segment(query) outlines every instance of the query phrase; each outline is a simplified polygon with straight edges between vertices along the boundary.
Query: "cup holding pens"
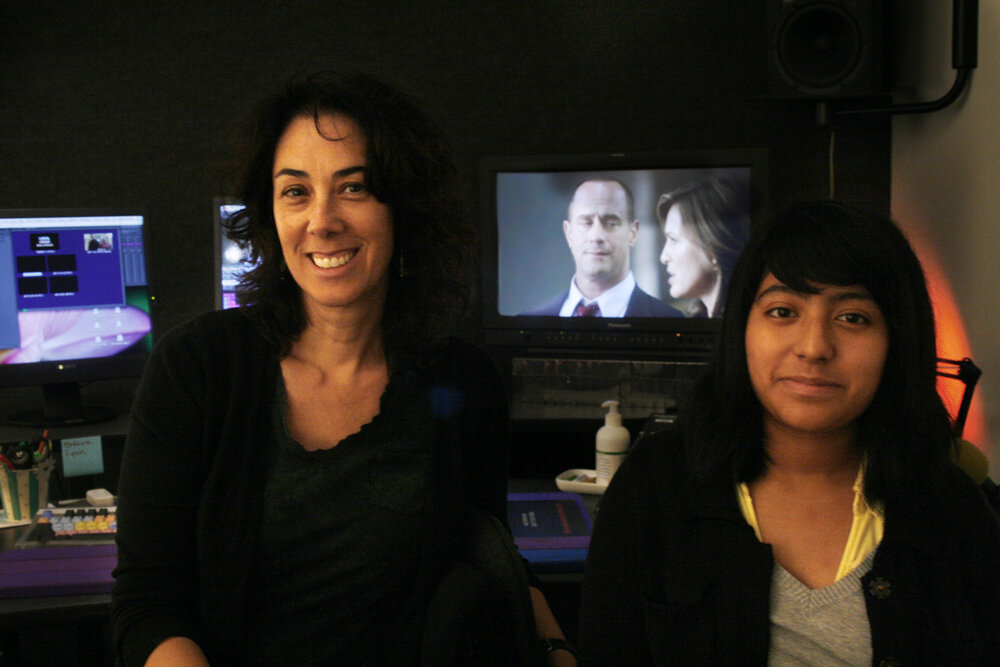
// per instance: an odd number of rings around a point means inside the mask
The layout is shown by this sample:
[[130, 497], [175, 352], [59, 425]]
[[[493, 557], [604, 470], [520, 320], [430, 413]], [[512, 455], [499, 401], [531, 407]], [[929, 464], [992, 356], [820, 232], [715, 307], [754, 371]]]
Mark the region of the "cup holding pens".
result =
[[54, 460], [50, 458], [29, 469], [11, 469], [5, 465], [0, 465], [0, 498], [8, 520], [19, 521], [31, 521], [39, 509], [47, 504], [50, 477], [55, 465]]

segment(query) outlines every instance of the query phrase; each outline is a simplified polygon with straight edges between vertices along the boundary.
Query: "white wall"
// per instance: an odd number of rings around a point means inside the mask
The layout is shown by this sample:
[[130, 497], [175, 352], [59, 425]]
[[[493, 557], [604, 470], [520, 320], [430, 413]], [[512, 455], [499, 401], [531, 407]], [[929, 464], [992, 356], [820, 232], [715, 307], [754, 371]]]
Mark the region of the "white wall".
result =
[[[895, 116], [892, 125], [892, 214], [903, 227], [925, 235], [936, 248], [968, 332], [972, 358], [983, 372], [977, 391], [985, 410], [990, 442], [977, 442], [990, 456], [992, 479], [1000, 477], [1000, 116], [1000, 90], [1000, 1], [981, 0], [979, 4], [979, 37], [978, 66], [964, 95], [949, 108], [929, 114]], [[900, 87], [894, 92], [895, 102], [939, 99], [950, 87], [955, 77], [951, 65], [951, 0], [927, 0], [923, 2], [897, 2], [895, 7], [900, 43], [897, 48]]]

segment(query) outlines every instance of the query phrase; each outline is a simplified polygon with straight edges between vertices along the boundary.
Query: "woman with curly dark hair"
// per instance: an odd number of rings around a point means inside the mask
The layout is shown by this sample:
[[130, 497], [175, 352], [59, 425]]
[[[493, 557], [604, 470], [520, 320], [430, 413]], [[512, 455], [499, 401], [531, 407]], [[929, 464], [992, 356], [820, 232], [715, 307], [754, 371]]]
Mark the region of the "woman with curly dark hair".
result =
[[[456, 569], [462, 535], [457, 525], [466, 511], [479, 511], [504, 523], [509, 426], [503, 387], [491, 362], [479, 349], [445, 336], [465, 304], [470, 228], [458, 197], [455, 170], [443, 138], [428, 118], [401, 92], [367, 75], [322, 73], [289, 86], [260, 105], [246, 129], [237, 194], [246, 208], [232, 220], [231, 237], [250, 244], [255, 265], [238, 288], [240, 308], [206, 314], [169, 333], [158, 343], [135, 401], [119, 486], [119, 559], [112, 601], [116, 648], [124, 664], [404, 664], [505, 664], [508, 626], [469, 614], [468, 641], [444, 653], [428, 630], [425, 613]], [[562, 637], [540, 595], [535, 614], [541, 637]]]
[[365, 75], [320, 73], [264, 101], [243, 137], [237, 197], [246, 207], [228, 220], [231, 238], [249, 245], [256, 268], [246, 273], [239, 290], [239, 303], [261, 305], [254, 314], [269, 336], [284, 352], [307, 325], [305, 303], [296, 297], [301, 287], [289, 275], [275, 219], [271, 170], [279, 140], [293, 119], [313, 118], [317, 133], [325, 140], [338, 142], [337, 129], [319, 122], [324, 115], [347, 116], [364, 139], [365, 187], [372, 196], [391, 210], [393, 241], [386, 278], [388, 282], [382, 317], [382, 335], [389, 358], [409, 352], [424, 355], [427, 345], [448, 331], [468, 299], [468, 287], [472, 282], [466, 255], [474, 238], [464, 205], [460, 198], [456, 173], [447, 143], [429, 118], [421, 114], [406, 95]]

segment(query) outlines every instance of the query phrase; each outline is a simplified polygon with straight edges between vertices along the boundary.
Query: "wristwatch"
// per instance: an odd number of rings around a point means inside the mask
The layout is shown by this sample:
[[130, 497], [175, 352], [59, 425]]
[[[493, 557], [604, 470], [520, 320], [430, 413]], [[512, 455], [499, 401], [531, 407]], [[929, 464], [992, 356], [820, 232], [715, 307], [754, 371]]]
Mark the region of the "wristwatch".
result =
[[575, 649], [570, 642], [562, 638], [541, 638], [539, 641], [544, 653], [547, 654], [557, 650], [563, 650], [567, 651], [574, 656], [576, 655]]

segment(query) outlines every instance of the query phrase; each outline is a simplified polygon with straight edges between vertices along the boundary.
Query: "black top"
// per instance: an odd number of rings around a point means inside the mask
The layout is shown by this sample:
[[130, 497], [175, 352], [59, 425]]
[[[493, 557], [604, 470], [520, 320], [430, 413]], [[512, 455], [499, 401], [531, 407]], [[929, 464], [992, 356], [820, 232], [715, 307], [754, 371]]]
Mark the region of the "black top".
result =
[[425, 496], [433, 431], [427, 388], [412, 377], [391, 381], [382, 398], [378, 416], [330, 450], [307, 451], [290, 437], [284, 423], [284, 390], [279, 378], [273, 442], [264, 497], [258, 560], [249, 598], [251, 617], [247, 642], [256, 642], [261, 665], [358, 665], [371, 663], [388, 636], [414, 621], [404, 613], [414, 613], [405, 602], [413, 596], [417, 562], [412, 555], [418, 548], [426, 519]]
[[[601, 501], [589, 551], [582, 594], [579, 637], [581, 665], [767, 665], [769, 645], [769, 600], [773, 563], [770, 545], [760, 543], [739, 510], [734, 483], [695, 484], [690, 480], [684, 445], [672, 429], [647, 436], [629, 453]], [[886, 511], [884, 537], [876, 552], [872, 568], [861, 581], [871, 633], [874, 664], [993, 665], [1000, 652], [1000, 528], [975, 483], [952, 464], [940, 471], [939, 485], [913, 506]]]
[[[150, 652], [168, 636], [193, 637], [214, 664], [255, 662], [254, 645], [243, 641], [251, 624], [249, 590], [256, 588], [261, 559], [260, 537], [268, 469], [267, 458], [273, 444], [275, 385], [281, 371], [277, 351], [267, 344], [243, 308], [205, 314], [165, 335], [154, 348], [136, 397], [119, 482], [118, 521], [119, 558], [112, 598], [112, 619], [116, 648], [126, 664], [142, 664]], [[505, 523], [506, 483], [510, 433], [507, 408], [499, 375], [486, 355], [466, 343], [454, 341], [428, 353], [424, 365], [397, 370], [390, 384], [410, 373], [413, 383], [405, 393], [431, 408], [420, 417], [430, 433], [426, 483], [423, 489], [423, 508], [430, 520], [419, 523], [417, 545], [407, 551], [413, 580], [403, 617], [418, 617], [433, 586], [450, 566], [458, 539], [450, 521], [463, 505], [483, 509]], [[371, 497], [402, 506], [415, 507], [388, 475], [371, 487]], [[400, 632], [380, 647], [386, 654], [407, 655], [413, 641]]]

